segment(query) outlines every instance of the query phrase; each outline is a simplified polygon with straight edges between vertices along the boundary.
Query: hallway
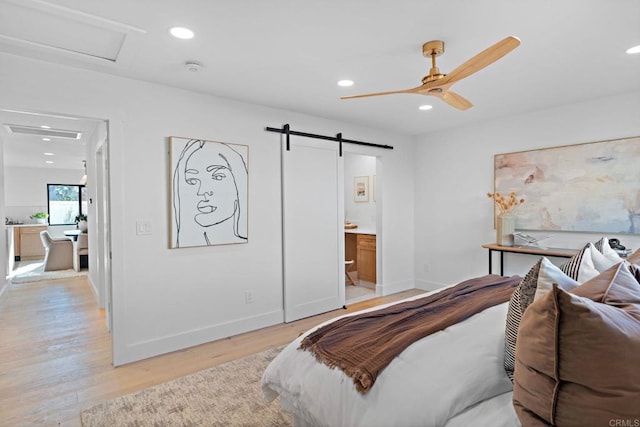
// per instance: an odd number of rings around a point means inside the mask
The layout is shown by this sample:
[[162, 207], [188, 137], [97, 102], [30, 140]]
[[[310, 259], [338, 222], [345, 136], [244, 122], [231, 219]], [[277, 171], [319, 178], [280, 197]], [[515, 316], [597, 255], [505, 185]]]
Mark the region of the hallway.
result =
[[[21, 284], [10, 284], [0, 300], [0, 323], [2, 327], [2, 344], [0, 348], [0, 400], [3, 410], [2, 425], [22, 425], [35, 423], [71, 425], [79, 425], [78, 413], [81, 402], [91, 398], [91, 389], [98, 380], [97, 375], [106, 369], [111, 369], [111, 350], [110, 337], [105, 327], [103, 311], [97, 309], [96, 302], [84, 277], [64, 280], [44, 281]], [[77, 422], [69, 424], [64, 421], [76, 418]]]

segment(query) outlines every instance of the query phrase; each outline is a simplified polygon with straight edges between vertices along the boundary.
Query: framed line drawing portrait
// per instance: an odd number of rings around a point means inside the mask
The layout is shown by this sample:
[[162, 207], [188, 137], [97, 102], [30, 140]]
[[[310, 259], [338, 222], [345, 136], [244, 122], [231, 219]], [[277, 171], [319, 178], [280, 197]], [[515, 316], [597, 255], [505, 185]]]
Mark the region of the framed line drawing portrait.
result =
[[369, 202], [369, 176], [359, 176], [354, 178], [354, 202]]
[[196, 139], [177, 137], [169, 137], [170, 168], [170, 229], [170, 248], [177, 248], [247, 243], [248, 239], [248, 146]]

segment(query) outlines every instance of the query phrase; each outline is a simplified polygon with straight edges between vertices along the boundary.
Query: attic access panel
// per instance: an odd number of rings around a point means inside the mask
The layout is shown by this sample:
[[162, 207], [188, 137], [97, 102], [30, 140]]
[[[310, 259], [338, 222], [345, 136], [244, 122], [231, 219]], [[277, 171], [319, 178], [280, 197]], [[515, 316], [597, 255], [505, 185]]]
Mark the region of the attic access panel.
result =
[[[137, 27], [83, 11], [41, 0], [1, 0], [0, 5], [0, 51], [68, 65], [96, 68], [117, 66], [121, 68], [131, 66], [147, 31]], [[84, 3], [81, 7], [90, 9], [91, 5]]]

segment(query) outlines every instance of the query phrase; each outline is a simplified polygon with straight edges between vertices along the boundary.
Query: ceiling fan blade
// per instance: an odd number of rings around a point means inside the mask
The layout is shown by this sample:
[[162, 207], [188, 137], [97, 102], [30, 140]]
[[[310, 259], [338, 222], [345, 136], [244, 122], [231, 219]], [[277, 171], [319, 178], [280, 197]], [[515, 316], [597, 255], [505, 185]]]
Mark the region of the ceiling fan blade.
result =
[[472, 107], [473, 105], [471, 102], [462, 96], [454, 92], [450, 91], [445, 91], [441, 94], [433, 94], [440, 98], [448, 104], [458, 109], [462, 110], [466, 110]]
[[413, 88], [409, 89], [392, 91], [363, 94], [357, 95], [341, 96], [340, 99], [348, 99], [359, 98], [376, 96], [385, 95], [395, 94], [406, 93], [414, 93], [416, 89], [421, 88], [419, 87], [417, 88]]
[[453, 70], [453, 71], [441, 79], [437, 81], [436, 86], [440, 86], [453, 83], [481, 70], [504, 56], [520, 45], [520, 41], [517, 37], [509, 36], [481, 52]]

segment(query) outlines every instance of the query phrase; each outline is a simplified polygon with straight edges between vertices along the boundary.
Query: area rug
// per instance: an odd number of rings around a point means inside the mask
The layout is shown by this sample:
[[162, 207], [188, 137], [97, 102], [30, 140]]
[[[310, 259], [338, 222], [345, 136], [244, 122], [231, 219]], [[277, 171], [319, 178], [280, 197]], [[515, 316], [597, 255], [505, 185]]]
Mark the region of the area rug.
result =
[[64, 279], [78, 277], [87, 276], [87, 270], [82, 270], [78, 272], [72, 269], [51, 271], [44, 271], [44, 262], [40, 259], [39, 261], [21, 262], [12, 273], [10, 279], [9, 278], [10, 283], [17, 284], [47, 280]]
[[260, 385], [262, 374], [268, 363], [280, 352], [282, 346], [246, 357], [145, 389], [139, 392], [111, 400], [81, 412], [82, 427], [123, 426], [140, 427], [153, 426], [292, 426], [291, 416], [281, 411], [278, 398], [269, 404], [263, 402]]

